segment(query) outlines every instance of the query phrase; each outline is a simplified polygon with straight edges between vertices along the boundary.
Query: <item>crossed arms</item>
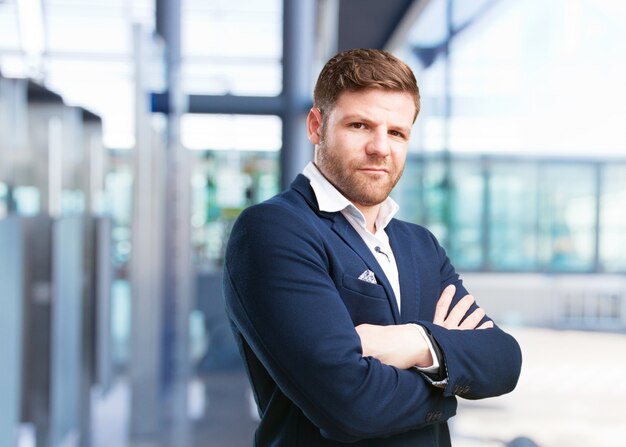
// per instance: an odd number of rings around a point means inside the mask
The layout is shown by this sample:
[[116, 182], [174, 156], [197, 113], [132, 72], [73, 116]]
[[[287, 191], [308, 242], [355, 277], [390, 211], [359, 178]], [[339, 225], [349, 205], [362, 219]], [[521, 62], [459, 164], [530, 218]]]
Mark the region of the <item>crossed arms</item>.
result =
[[[346, 272], [347, 258], [359, 262], [353, 251], [319, 218], [306, 215], [309, 211], [299, 207], [274, 202], [245, 209], [233, 229], [227, 251], [224, 272], [224, 290], [227, 311], [248, 366], [261, 414], [267, 409], [278, 390], [316, 426], [324, 437], [347, 442], [367, 438], [384, 437], [447, 420], [455, 414], [458, 390], [466, 390], [469, 398], [487, 397], [508, 392], [516, 385], [520, 365], [519, 348], [514, 339], [496, 327], [483, 330], [449, 330], [475, 326], [481, 311], [469, 319], [459, 320], [465, 306], [476, 307], [471, 298], [461, 299], [446, 316], [454, 291], [448, 288], [439, 301], [435, 320], [416, 322], [428, 330], [440, 346], [445, 358], [449, 382], [444, 390], [432, 386], [411, 366], [430, 359], [417, 359], [412, 356], [423, 352], [420, 335], [413, 337], [412, 348], [398, 357], [398, 367], [393, 367], [394, 362], [377, 343], [385, 344], [383, 336], [394, 336], [393, 331], [404, 331], [412, 327], [360, 325], [356, 331], [345, 300], [367, 300], [372, 309], [389, 309], [387, 300], [357, 296], [344, 279], [348, 273], [357, 278], [364, 268], [357, 266], [353, 272]], [[410, 236], [424, 267], [420, 279], [424, 296], [439, 294], [441, 285], [455, 284], [458, 296], [462, 285], [440, 246], [422, 230], [410, 228], [421, 233]], [[434, 412], [442, 416], [437, 422], [428, 417]]]
[[[433, 364], [433, 359], [427, 342], [415, 324], [393, 325], [384, 326], [380, 325], [362, 324], [355, 328], [361, 340], [363, 355], [373, 357], [388, 365], [403, 369], [414, 367], [426, 368]], [[455, 285], [449, 285], [444, 290], [436, 306], [433, 323], [449, 330], [476, 330], [494, 328], [493, 322], [488, 320], [481, 324], [486, 312], [481, 308], [477, 307], [467, 315], [475, 301], [472, 295], [466, 295], [454, 306], [450, 309], [456, 290]]]

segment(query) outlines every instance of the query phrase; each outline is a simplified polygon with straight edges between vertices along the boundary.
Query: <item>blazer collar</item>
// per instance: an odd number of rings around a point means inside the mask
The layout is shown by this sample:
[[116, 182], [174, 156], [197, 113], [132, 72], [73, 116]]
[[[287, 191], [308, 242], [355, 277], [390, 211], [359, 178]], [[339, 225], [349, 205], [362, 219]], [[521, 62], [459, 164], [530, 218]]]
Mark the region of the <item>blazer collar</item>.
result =
[[302, 174], [298, 174], [297, 176], [291, 184], [290, 187], [297, 192], [304, 198], [308, 205], [318, 213], [319, 213], [319, 206], [313, 190], [311, 186], [308, 178]]

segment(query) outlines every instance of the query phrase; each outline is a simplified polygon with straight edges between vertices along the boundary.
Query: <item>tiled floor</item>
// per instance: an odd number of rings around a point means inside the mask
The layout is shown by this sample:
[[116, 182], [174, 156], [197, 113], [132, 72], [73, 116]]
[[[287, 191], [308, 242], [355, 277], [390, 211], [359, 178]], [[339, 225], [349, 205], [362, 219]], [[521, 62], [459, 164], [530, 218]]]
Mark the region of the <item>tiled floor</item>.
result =
[[[517, 388], [512, 394], [482, 401], [459, 400], [459, 412], [451, 423], [455, 447], [502, 447], [506, 445], [530, 447], [528, 443], [508, 444], [514, 439], [525, 435], [541, 447], [622, 447], [626, 438], [626, 334], [617, 334], [525, 328], [508, 329], [521, 342], [524, 358], [523, 372]], [[128, 390], [124, 381], [120, 382], [106, 400], [99, 403], [95, 412], [94, 431], [95, 447], [251, 447], [256, 422], [254, 418], [247, 380], [242, 370], [226, 372], [213, 372], [204, 378], [204, 386], [194, 387], [195, 393], [202, 393], [199, 399], [194, 399], [196, 408], [201, 403], [204, 409], [194, 411], [199, 418], [192, 423], [188, 446], [179, 445], [175, 442], [129, 442], [126, 437], [128, 413]]]
[[524, 360], [521, 378], [516, 389], [512, 394], [482, 401], [459, 400], [459, 411], [454, 420], [455, 447], [489, 447], [504, 446], [505, 442], [519, 436], [527, 436], [542, 447], [623, 447], [626, 443], [626, 334], [519, 328], [508, 330], [516, 337], [522, 348]]
[[204, 417], [194, 424], [193, 447], [236, 447], [251, 446], [257, 421], [253, 419], [253, 407], [247, 379], [242, 370], [238, 372], [230, 372], [214, 373], [207, 377], [206, 384], [206, 394], [208, 398], [208, 403]]

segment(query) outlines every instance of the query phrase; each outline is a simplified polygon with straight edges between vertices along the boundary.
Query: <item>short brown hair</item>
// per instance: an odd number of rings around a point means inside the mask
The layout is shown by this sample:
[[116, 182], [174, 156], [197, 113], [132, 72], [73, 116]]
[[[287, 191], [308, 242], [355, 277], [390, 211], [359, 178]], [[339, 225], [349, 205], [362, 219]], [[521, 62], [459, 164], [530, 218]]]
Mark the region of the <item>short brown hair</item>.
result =
[[416, 109], [414, 120], [420, 109], [420, 102], [419, 89], [414, 74], [408, 65], [390, 53], [382, 50], [372, 49], [351, 49], [339, 53], [330, 59], [321, 70], [314, 89], [314, 104], [322, 113], [325, 118], [334, 107], [341, 94], [346, 91], [357, 91], [374, 88], [410, 93], [414, 100]]

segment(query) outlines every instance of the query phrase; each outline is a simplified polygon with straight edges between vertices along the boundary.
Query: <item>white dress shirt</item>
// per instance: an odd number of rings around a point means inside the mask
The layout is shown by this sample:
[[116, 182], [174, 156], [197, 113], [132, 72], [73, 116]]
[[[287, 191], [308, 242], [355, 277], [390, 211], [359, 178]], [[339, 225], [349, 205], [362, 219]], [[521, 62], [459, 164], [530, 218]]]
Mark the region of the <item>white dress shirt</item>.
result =
[[[401, 312], [401, 299], [398, 270], [395, 258], [385, 228], [399, 210], [399, 206], [392, 198], [388, 197], [381, 203], [378, 215], [375, 222], [375, 234], [371, 233], [367, 228], [365, 217], [357, 207], [340, 193], [322, 174], [313, 162], [309, 162], [302, 172], [308, 178], [317, 200], [320, 211], [329, 212], [340, 212], [358, 233], [375, 257], [392, 287], [399, 312]], [[418, 369], [424, 372], [436, 372], [439, 367], [438, 359], [431, 342], [423, 327], [419, 325], [414, 325], [419, 329], [429, 348], [433, 361], [433, 366]]]

